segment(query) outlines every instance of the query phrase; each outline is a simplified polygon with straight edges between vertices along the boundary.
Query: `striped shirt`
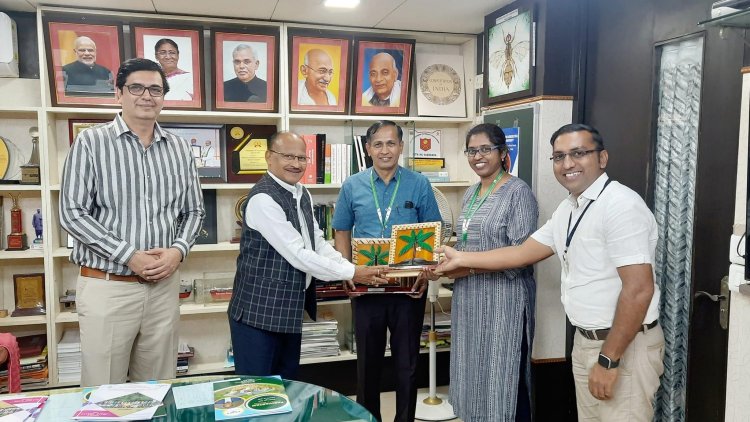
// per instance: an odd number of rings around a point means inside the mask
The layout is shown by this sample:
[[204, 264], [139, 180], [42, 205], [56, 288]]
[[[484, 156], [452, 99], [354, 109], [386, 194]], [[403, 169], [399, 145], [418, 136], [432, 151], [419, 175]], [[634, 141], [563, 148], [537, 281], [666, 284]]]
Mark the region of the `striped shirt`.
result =
[[195, 241], [204, 216], [202, 192], [189, 142], [163, 129], [156, 122], [153, 143], [145, 149], [137, 136], [130, 131], [119, 113], [112, 122], [96, 126], [80, 133], [71, 148], [64, 165], [60, 198], [60, 224], [75, 240], [70, 262], [121, 275], [133, 274], [126, 264], [137, 250], [175, 247], [185, 256]]

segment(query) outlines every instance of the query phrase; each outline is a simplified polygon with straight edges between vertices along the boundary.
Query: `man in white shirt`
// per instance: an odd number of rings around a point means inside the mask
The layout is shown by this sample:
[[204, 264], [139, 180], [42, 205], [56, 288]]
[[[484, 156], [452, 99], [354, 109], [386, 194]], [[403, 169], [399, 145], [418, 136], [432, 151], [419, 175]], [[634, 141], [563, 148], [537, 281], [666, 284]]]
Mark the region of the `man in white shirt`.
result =
[[291, 132], [280, 132], [271, 137], [265, 157], [269, 171], [250, 191], [244, 214], [242, 234], [232, 297], [228, 311], [236, 373], [246, 375], [279, 375], [287, 379], [295, 379], [299, 366], [303, 309], [315, 320], [316, 314], [316, 302], [314, 277], [323, 280], [353, 280], [366, 283], [387, 283], [386, 279], [380, 277], [381, 267], [354, 266], [324, 240], [323, 234], [313, 216], [311, 194], [299, 182], [307, 166], [306, 145], [300, 136]]
[[557, 130], [551, 138], [553, 169], [558, 182], [571, 193], [558, 207], [548, 222], [521, 245], [476, 253], [464, 253], [445, 247], [446, 260], [436, 269], [441, 272], [459, 268], [498, 270], [528, 266], [557, 253], [561, 263], [561, 298], [568, 317], [576, 329], [572, 357], [573, 374], [575, 381], [579, 420], [612, 420], [651, 421], [653, 416], [653, 401], [663, 369], [664, 337], [658, 322], [658, 307], [660, 292], [654, 274], [655, 250], [658, 236], [655, 218], [640, 196], [630, 189], [609, 179], [605, 172], [608, 158], [601, 135], [591, 126], [580, 124], [568, 124]]

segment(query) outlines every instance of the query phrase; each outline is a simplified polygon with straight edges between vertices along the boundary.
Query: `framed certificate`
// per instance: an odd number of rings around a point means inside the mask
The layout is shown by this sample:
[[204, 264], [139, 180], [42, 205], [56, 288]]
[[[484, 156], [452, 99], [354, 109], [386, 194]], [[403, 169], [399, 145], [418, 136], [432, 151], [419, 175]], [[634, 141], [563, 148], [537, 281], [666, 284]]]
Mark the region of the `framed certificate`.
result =
[[202, 183], [226, 182], [226, 155], [224, 145], [224, 136], [223, 125], [201, 124], [183, 124], [165, 123], [160, 126], [190, 143], [191, 151], [195, 160], [199, 176]]
[[14, 317], [38, 315], [42, 315], [46, 314], [45, 299], [45, 291], [44, 282], [45, 278], [43, 273], [36, 273], [32, 274], [18, 274], [13, 276], [14, 284], [14, 294], [16, 307], [11, 316]]
[[268, 142], [272, 135], [276, 133], [276, 125], [246, 125], [234, 124], [225, 126], [226, 136], [226, 152], [228, 165], [227, 174], [227, 181], [231, 183], [250, 183], [257, 182], [267, 171], [267, 165], [265, 159]]

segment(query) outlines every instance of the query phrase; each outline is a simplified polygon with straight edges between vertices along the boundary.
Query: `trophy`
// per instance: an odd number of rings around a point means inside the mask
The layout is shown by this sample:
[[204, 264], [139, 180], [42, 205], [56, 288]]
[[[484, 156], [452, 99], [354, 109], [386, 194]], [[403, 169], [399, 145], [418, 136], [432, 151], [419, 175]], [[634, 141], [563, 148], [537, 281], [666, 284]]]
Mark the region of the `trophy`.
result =
[[19, 195], [8, 194], [13, 201], [13, 204], [10, 213], [11, 228], [10, 232], [7, 236], [7, 251], [19, 251], [28, 249], [26, 234], [23, 232], [22, 217], [22, 213], [18, 203]]
[[235, 214], [237, 227], [234, 228], [234, 233], [229, 243], [240, 243], [243, 227], [243, 211], [247, 204], [248, 199], [248, 195], [244, 195], [238, 199], [235, 205]]
[[35, 238], [32, 242], [31, 249], [43, 249], [43, 219], [42, 214], [40, 209], [37, 209], [35, 213], [32, 218], [32, 224], [34, 228], [35, 232]]
[[32, 151], [28, 163], [21, 166], [21, 177], [20, 184], [40, 184], [40, 170], [38, 146], [39, 140], [39, 132], [37, 127], [30, 127], [29, 132], [32, 139]]

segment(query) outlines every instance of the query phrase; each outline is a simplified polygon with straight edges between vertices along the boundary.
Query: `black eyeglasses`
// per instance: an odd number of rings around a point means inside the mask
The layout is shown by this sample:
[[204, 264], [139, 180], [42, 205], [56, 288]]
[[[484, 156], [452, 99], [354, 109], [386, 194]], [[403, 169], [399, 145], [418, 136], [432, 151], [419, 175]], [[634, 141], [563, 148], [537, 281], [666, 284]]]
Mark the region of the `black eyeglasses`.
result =
[[154, 85], [147, 87], [143, 86], [145, 85], [138, 84], [125, 85], [125, 86], [131, 94], [136, 96], [140, 96], [147, 90], [152, 97], [160, 97], [164, 95], [164, 88], [158, 85]]
[[468, 157], [474, 157], [478, 152], [482, 156], [486, 156], [494, 150], [501, 148], [502, 147], [498, 145], [492, 146], [484, 145], [478, 148], [468, 148], [464, 150], [464, 154]]
[[282, 159], [287, 162], [292, 162], [297, 161], [301, 164], [307, 164], [308, 160], [307, 156], [299, 156], [291, 154], [286, 154], [282, 153], [272, 150], [269, 149], [268, 151], [275, 153], [281, 156]]
[[597, 149], [585, 150], [577, 150], [571, 151], [567, 153], [554, 153], [550, 158], [553, 162], [558, 163], [564, 161], [565, 157], [568, 156], [575, 161], [583, 159], [587, 155], [591, 153], [596, 152], [602, 151], [602, 149], [598, 148]]

